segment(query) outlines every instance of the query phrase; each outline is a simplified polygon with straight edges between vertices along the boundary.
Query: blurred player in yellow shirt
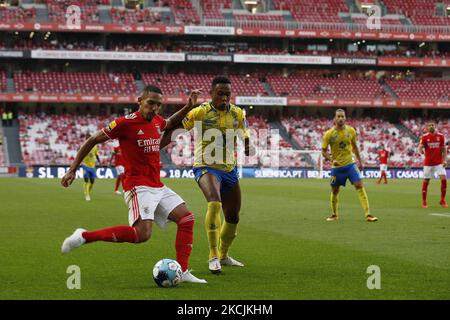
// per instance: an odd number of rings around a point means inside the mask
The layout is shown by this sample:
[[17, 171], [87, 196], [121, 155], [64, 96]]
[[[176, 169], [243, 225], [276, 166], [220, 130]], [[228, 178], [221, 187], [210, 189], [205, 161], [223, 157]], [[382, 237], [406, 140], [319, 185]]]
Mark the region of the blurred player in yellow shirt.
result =
[[[84, 192], [86, 201], [91, 201], [90, 195], [95, 181], [96, 175], [96, 166], [95, 162], [96, 158], [100, 164], [100, 160], [98, 156], [98, 148], [99, 147], [95, 146], [82, 161], [83, 174], [84, 180]], [[86, 135], [86, 139], [90, 138], [91, 135], [89, 133]]]
[[[237, 233], [241, 203], [241, 194], [235, 156], [236, 136], [244, 141], [246, 155], [250, 154], [249, 134], [245, 117], [242, 109], [230, 103], [231, 93], [231, 82], [227, 77], [218, 76], [213, 79], [210, 93], [212, 101], [204, 103], [190, 111], [183, 121], [183, 126], [188, 131], [201, 124], [201, 129], [197, 133], [200, 137], [195, 148], [194, 174], [195, 178], [207, 201], [207, 210], [205, 224], [210, 250], [209, 257], [209, 270], [213, 273], [220, 273], [222, 265], [243, 267], [242, 263], [232, 258], [228, 254], [229, 249]], [[221, 211], [223, 211], [225, 220], [222, 225], [221, 221]]]
[[[331, 217], [327, 218], [327, 221], [334, 221], [338, 220], [338, 214], [339, 188], [346, 185], [346, 180], [349, 179], [356, 189], [361, 204], [365, 213], [365, 218], [367, 222], [376, 222], [378, 219], [370, 214], [369, 204], [367, 194], [365, 190], [360, 172], [355, 162], [353, 155], [355, 155], [361, 167], [364, 168], [364, 164], [360, 156], [359, 150], [357, 146], [356, 130], [352, 127], [345, 124], [346, 118], [344, 109], [337, 109], [335, 115], [335, 126], [327, 131], [324, 136], [322, 146], [322, 154], [324, 158], [332, 163], [331, 178], [331, 186], [332, 190], [331, 197], [331, 205], [332, 213]], [[331, 149], [331, 156], [328, 152], [329, 145]]]

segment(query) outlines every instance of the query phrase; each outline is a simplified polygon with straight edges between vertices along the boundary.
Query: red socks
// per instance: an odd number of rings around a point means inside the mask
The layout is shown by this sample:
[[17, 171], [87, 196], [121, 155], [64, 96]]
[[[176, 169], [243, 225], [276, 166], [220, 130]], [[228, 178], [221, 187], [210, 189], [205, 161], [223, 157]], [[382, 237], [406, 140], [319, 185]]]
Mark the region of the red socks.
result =
[[135, 228], [127, 226], [115, 226], [117, 227], [112, 227], [98, 230], [90, 232], [83, 232], [82, 235], [85, 240], [88, 243], [96, 241], [119, 242], [137, 243], [139, 239], [137, 231]]
[[427, 192], [429, 181], [423, 181], [422, 188], [422, 197], [423, 203], [426, 203], [427, 201]]
[[[191, 213], [181, 218], [177, 223], [177, 227], [176, 244], [175, 242], [177, 260], [181, 265], [183, 272], [187, 270], [190, 256], [192, 251], [193, 235], [193, 229], [195, 220], [193, 214]], [[117, 226], [89, 232], [89, 231], [81, 233], [86, 242], [88, 243], [96, 241], [119, 242], [124, 242], [135, 243], [139, 242], [139, 237], [136, 229], [128, 226]]]
[[446, 192], [447, 186], [447, 180], [441, 180], [441, 202], [445, 201]]
[[123, 186], [123, 175], [118, 175], [120, 176], [117, 176], [115, 188], [114, 192], [115, 191], [117, 191], [118, 190], [121, 183], [122, 183], [122, 188]]
[[188, 269], [188, 262], [192, 251], [193, 235], [193, 228], [195, 220], [193, 214], [189, 212], [189, 214], [181, 218], [177, 223], [178, 228], [177, 230], [176, 241], [175, 245], [176, 249], [177, 260], [182, 268], [183, 272]]

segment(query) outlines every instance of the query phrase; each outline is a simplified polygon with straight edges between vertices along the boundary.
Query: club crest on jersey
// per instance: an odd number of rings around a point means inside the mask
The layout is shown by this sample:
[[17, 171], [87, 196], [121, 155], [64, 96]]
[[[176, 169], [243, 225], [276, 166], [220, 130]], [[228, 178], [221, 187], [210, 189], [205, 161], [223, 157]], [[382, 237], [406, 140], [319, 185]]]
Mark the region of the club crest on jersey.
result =
[[127, 115], [126, 114], [125, 119], [130, 120], [137, 118], [137, 115], [134, 113], [132, 113]]

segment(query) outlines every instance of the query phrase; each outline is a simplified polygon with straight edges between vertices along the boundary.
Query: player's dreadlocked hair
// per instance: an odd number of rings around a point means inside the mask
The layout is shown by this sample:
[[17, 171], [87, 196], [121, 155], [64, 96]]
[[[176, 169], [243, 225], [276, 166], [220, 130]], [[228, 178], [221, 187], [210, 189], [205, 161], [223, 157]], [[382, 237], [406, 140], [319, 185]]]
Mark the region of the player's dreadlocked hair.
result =
[[151, 92], [162, 94], [163, 94], [161, 90], [158, 86], [152, 85], [146, 85], [141, 94], [141, 96], [143, 96], [149, 94]]
[[228, 77], [222, 76], [216, 76], [212, 81], [212, 88], [214, 89], [217, 84], [230, 84], [231, 86], [231, 82]]

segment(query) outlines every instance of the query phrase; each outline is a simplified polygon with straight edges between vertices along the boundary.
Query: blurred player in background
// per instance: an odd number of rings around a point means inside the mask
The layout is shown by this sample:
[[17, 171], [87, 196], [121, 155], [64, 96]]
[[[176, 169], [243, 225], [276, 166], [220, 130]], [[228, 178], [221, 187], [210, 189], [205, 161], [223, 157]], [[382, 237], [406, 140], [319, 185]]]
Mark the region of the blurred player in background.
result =
[[440, 177], [441, 183], [441, 190], [440, 205], [444, 208], [448, 208], [448, 206], [445, 199], [447, 186], [446, 171], [447, 148], [444, 135], [436, 131], [436, 127], [434, 122], [429, 122], [427, 125], [427, 130], [428, 132], [421, 137], [418, 152], [421, 154], [425, 154], [424, 166], [423, 170], [424, 174], [424, 178], [422, 186], [422, 207], [427, 209], [427, 192], [430, 179], [436, 174]]
[[384, 179], [384, 184], [387, 184], [387, 173], [388, 165], [389, 151], [386, 150], [384, 145], [383, 142], [380, 146], [378, 153], [380, 166], [380, 177], [378, 181], [377, 180], [377, 184], [380, 184], [382, 179]]
[[[368, 197], [363, 184], [360, 172], [355, 162], [353, 155], [355, 155], [362, 169], [365, 167], [360, 155], [357, 145], [356, 130], [352, 127], [345, 124], [346, 116], [344, 109], [338, 109], [335, 113], [335, 126], [327, 131], [324, 136], [322, 146], [322, 154], [324, 158], [332, 163], [331, 178], [331, 186], [332, 190], [331, 197], [331, 203], [332, 215], [326, 221], [334, 221], [338, 220], [338, 213], [339, 191], [340, 186], [345, 186], [348, 178], [356, 189], [361, 204], [364, 210], [366, 222], [376, 222], [378, 219], [370, 214]], [[328, 149], [329, 145], [331, 148], [331, 155], [329, 154]]]
[[121, 195], [121, 193], [119, 190], [119, 186], [122, 185], [122, 190], [123, 188], [123, 184], [124, 174], [125, 170], [121, 153], [121, 149], [120, 146], [116, 146], [115, 148], [114, 146], [113, 152], [111, 156], [109, 165], [111, 168], [111, 165], [114, 161], [114, 166], [116, 170], [117, 175], [114, 193]]
[[[86, 201], [91, 201], [90, 195], [96, 178], [96, 167], [95, 160], [97, 159], [99, 165], [101, 162], [98, 156], [98, 147], [94, 146], [87, 155], [83, 158], [82, 163], [84, 182], [84, 193]], [[88, 139], [92, 136], [88, 132], [86, 135], [86, 139]]]
[[[250, 154], [249, 134], [245, 118], [242, 109], [230, 103], [231, 95], [231, 82], [227, 77], [217, 76], [212, 80], [211, 95], [211, 102], [205, 102], [190, 112], [183, 121], [184, 128], [189, 131], [200, 122], [202, 127], [202, 132], [197, 132], [203, 137], [204, 132], [210, 129], [219, 130], [223, 136], [222, 144], [213, 139], [209, 140], [200, 138], [195, 148], [195, 155], [194, 170], [195, 178], [207, 201], [207, 210], [205, 224], [209, 247], [209, 270], [213, 273], [220, 273], [222, 265], [243, 267], [243, 263], [231, 258], [228, 254], [229, 249], [237, 233], [241, 203], [241, 194], [234, 150], [226, 149], [226, 131], [231, 129], [241, 133], [240, 137], [244, 142], [246, 156]], [[210, 149], [211, 145], [216, 147], [223, 158], [222, 162], [210, 159], [211, 156], [206, 154], [205, 150]], [[221, 211], [223, 211], [225, 220], [221, 225]], [[235, 146], [236, 138], [231, 145]]]
[[110, 139], [118, 139], [123, 155], [125, 167], [124, 189], [125, 193], [125, 199], [129, 212], [129, 226], [118, 226], [92, 231], [79, 228], [63, 242], [61, 249], [63, 253], [67, 253], [84, 244], [98, 241], [140, 243], [145, 242], [151, 238], [153, 222], [163, 228], [170, 220], [177, 224], [177, 232], [175, 245], [177, 260], [181, 265], [183, 272], [182, 282], [206, 283], [207, 281], [194, 277], [188, 269], [188, 264], [192, 249], [193, 238], [194, 216], [188, 209], [183, 199], [160, 181], [160, 140], [163, 131], [177, 126], [196, 103], [199, 92], [194, 90], [189, 97], [187, 105], [166, 120], [158, 115], [163, 99], [161, 90], [155, 86], [147, 86], [138, 100], [139, 104], [139, 110], [126, 116], [117, 118], [106, 127], [85, 141], [66, 175], [62, 178], [61, 183], [64, 187], [69, 187], [75, 178], [75, 173], [82, 159], [98, 144], [103, 143]]

